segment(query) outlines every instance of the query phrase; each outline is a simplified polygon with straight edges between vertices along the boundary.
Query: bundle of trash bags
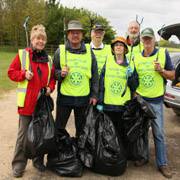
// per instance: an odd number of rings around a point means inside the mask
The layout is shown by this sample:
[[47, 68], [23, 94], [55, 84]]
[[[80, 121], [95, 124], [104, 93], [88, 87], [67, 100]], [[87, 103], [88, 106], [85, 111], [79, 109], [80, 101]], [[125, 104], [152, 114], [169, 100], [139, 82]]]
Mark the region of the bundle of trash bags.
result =
[[53, 112], [54, 106], [53, 101], [51, 97], [45, 95], [45, 91], [46, 90], [42, 89], [36, 105], [35, 110], [32, 117], [32, 121], [30, 123], [27, 133], [27, 142], [25, 145], [25, 151], [26, 155], [28, 158], [32, 158], [38, 156], [49, 153], [49, 152], [53, 151], [55, 146], [54, 141], [55, 132], [54, 119], [52, 115], [52, 110]]
[[85, 166], [89, 168], [95, 172], [108, 175], [115, 176], [123, 174], [126, 170], [127, 164], [126, 158], [123, 146], [120, 138], [119, 138], [115, 128], [111, 120], [105, 113], [101, 112], [97, 112], [97, 110], [92, 106], [90, 106], [87, 111], [86, 114], [86, 123], [85, 125], [82, 133], [78, 139], [79, 155], [81, 160], [84, 165]]
[[47, 157], [47, 168], [51, 170], [61, 176], [78, 177], [82, 176], [83, 166], [79, 158], [78, 157], [78, 149], [76, 139], [72, 137], [70, 137], [66, 130], [62, 129], [57, 129], [55, 140], [56, 148], [53, 153], [49, 153]]

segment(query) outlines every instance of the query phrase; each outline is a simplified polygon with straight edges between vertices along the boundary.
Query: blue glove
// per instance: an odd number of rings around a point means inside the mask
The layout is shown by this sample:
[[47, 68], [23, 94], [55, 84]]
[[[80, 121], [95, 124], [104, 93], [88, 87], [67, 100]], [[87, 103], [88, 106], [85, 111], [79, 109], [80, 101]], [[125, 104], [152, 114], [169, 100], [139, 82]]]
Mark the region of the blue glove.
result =
[[130, 77], [132, 75], [133, 71], [131, 67], [129, 66], [128, 65], [126, 73], [127, 77]]
[[102, 112], [103, 110], [103, 105], [97, 105], [96, 108], [99, 112]]

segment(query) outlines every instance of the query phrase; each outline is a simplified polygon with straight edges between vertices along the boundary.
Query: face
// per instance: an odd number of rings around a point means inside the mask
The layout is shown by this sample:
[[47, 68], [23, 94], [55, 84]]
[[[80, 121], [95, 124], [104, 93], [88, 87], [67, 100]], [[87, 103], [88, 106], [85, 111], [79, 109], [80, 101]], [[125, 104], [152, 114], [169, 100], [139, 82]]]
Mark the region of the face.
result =
[[46, 42], [46, 38], [42, 35], [38, 35], [40, 36], [36, 36], [32, 39], [31, 40], [31, 44], [34, 50], [35, 49], [39, 51], [43, 50], [45, 47]]
[[116, 42], [114, 45], [114, 54], [117, 55], [124, 55], [125, 53], [125, 48], [124, 44], [120, 42]]
[[83, 34], [81, 30], [70, 30], [68, 33], [68, 40], [69, 40], [71, 44], [77, 45], [81, 43], [83, 36]]
[[134, 21], [130, 23], [128, 29], [128, 35], [131, 36], [129, 37], [133, 39], [138, 37], [139, 36], [140, 28], [139, 24], [136, 22]]
[[104, 37], [105, 32], [102, 30], [92, 30], [91, 33], [91, 37], [92, 41], [95, 41], [102, 42]]
[[154, 48], [155, 44], [155, 38], [148, 37], [144, 36], [146, 37], [142, 37], [141, 40], [144, 46], [144, 49], [147, 49]]

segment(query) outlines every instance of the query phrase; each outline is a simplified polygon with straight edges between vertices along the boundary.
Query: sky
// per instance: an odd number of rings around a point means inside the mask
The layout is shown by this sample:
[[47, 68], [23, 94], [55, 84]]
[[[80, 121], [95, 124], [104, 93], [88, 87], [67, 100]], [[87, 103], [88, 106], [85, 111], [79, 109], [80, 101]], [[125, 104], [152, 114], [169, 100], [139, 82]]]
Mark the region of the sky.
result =
[[[169, 25], [175, 23], [180, 23], [180, 0], [60, 0], [61, 4], [68, 7], [85, 8], [106, 18], [110, 23], [114, 30], [116, 30], [118, 36], [120, 35], [124, 36], [127, 30], [128, 23], [131, 21], [136, 19], [136, 15], [138, 15], [140, 21], [141, 20], [143, 16], [144, 19], [141, 28], [142, 29], [148, 27], [152, 27], [156, 33], [159, 28], [160, 29], [165, 23], [165, 25]], [[157, 39], [158, 35], [156, 34]]]

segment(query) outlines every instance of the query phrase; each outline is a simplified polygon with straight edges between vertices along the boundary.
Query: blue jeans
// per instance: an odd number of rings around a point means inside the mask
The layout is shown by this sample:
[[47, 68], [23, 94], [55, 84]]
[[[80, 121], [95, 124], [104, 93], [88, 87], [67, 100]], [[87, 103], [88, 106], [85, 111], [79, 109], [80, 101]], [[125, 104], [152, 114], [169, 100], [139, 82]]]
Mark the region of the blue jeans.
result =
[[156, 158], [156, 163], [158, 167], [163, 165], [167, 165], [167, 160], [166, 147], [165, 143], [164, 126], [163, 108], [163, 101], [156, 103], [149, 102], [153, 108], [156, 114], [156, 119], [154, 119], [151, 123], [152, 131], [154, 139], [155, 148]]

